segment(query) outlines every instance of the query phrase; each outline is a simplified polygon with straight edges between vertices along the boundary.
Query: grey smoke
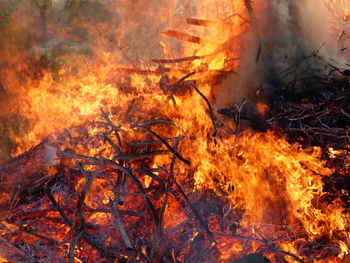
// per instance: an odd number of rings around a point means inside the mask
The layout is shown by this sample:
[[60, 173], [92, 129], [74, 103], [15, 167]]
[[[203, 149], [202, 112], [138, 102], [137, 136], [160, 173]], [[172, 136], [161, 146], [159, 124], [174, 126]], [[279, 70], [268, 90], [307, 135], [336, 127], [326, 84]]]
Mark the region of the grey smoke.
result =
[[[338, 37], [342, 31], [347, 29], [349, 25], [345, 23], [341, 25], [341, 18], [335, 16], [334, 11], [331, 11], [325, 0], [269, 0], [269, 17], [261, 22], [263, 26], [269, 28], [268, 33], [262, 37], [263, 46], [265, 46], [263, 65], [273, 72], [268, 71], [265, 73], [274, 75], [281, 83], [286, 85], [293, 79], [297, 81], [296, 89], [307, 89], [308, 79], [315, 77], [326, 78], [336, 68], [342, 69], [347, 68], [345, 64], [347, 55], [346, 52], [342, 52]], [[288, 76], [285, 75], [291, 68], [295, 71]], [[332, 23], [336, 23], [337, 27], [332, 26]]]
[[[271, 89], [282, 88], [292, 93], [314, 92], [316, 93], [325, 88], [329, 78], [340, 78], [336, 69], [342, 70], [347, 68], [346, 63], [350, 53], [345, 49], [349, 41], [347, 34], [349, 28], [348, 17], [344, 15], [344, 7], [350, 4], [349, 0], [336, 1], [337, 5], [331, 0], [267, 0], [266, 8], [260, 10], [258, 5], [253, 5], [257, 23], [256, 27], [243, 40], [245, 50], [241, 57], [241, 64], [238, 76], [232, 75], [223, 81], [222, 85], [217, 94], [216, 108], [239, 104], [243, 97], [248, 97], [252, 100], [261, 100], [266, 102], [266, 93], [271, 93]], [[260, 45], [259, 62], [255, 61]], [[341, 40], [338, 39], [344, 29], [345, 34]], [[266, 91], [260, 93], [260, 98], [255, 91]]]

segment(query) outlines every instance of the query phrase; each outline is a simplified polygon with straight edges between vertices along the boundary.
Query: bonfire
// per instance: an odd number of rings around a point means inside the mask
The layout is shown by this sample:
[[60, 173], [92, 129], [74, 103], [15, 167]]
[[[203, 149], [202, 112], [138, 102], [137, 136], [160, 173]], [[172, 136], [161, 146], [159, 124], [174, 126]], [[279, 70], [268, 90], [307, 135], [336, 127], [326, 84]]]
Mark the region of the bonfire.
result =
[[0, 4], [0, 30], [5, 37], [1, 40], [0, 87], [0, 231], [0, 262], [164, 262], [273, 263], [296, 262], [350, 262], [349, 216], [350, 74], [348, 43], [350, 0], [295, 1], [279, 0], [224, 0], [128, 1], [124, 0], [102, 1], [47, 0], [19, 1], [2, 0]]

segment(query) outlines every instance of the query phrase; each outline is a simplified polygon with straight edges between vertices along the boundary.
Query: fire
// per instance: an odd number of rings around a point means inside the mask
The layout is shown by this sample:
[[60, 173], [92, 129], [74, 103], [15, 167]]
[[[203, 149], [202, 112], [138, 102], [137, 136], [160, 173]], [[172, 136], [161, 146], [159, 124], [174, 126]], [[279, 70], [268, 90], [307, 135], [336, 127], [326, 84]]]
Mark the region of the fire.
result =
[[[112, 25], [102, 20], [95, 24], [84, 22], [80, 26], [91, 40], [91, 50], [84, 54], [68, 53], [60, 57], [61, 61], [51, 65], [43, 62], [54, 56], [55, 48], [35, 46], [31, 51], [20, 53], [14, 47], [6, 50], [4, 58], [8, 64], [0, 76], [4, 91], [9, 97], [3, 114], [17, 117], [19, 126], [8, 131], [8, 138], [15, 146], [10, 156], [15, 156], [38, 144], [48, 135], [58, 138], [72, 127], [77, 127], [76, 134], [61, 142], [60, 150], [72, 148], [74, 153], [113, 160], [115, 153], [113, 147], [109, 147], [94, 121], [107, 122], [100, 118], [100, 108], [106, 111], [129, 147], [123, 146], [127, 156], [147, 152], [153, 146], [134, 147], [140, 137], [146, 142], [157, 139], [153, 134], [145, 135], [135, 123], [142, 123], [152, 119], [171, 120], [171, 126], [161, 125], [152, 131], [163, 136], [170, 142], [179, 141], [178, 150], [163, 148], [156, 149], [163, 153], [149, 158], [148, 168], [154, 171], [154, 177], [144, 177], [140, 183], [146, 189], [154, 187], [155, 176], [167, 180], [168, 175], [160, 168], [169, 167], [177, 151], [188, 163], [178, 161], [174, 170], [182, 182], [190, 181], [185, 193], [194, 191], [198, 198], [212, 193], [225, 203], [225, 215], [231, 220], [234, 230], [227, 234], [222, 234], [221, 220], [216, 217], [209, 218], [208, 231], [218, 243], [207, 241], [206, 246], [217, 248], [217, 262], [229, 262], [240, 257], [242, 251], [254, 252], [262, 244], [283, 254], [288, 262], [296, 260], [289, 254], [308, 258], [304, 248], [320, 241], [328, 242], [335, 247], [332, 256], [321, 258], [325, 262], [339, 262], [348, 252], [348, 215], [339, 196], [327, 201], [323, 180], [335, 172], [321, 159], [321, 148], [304, 148], [297, 143], [291, 144], [277, 132], [259, 133], [247, 130], [235, 136], [231, 130], [226, 134], [216, 126], [218, 122], [215, 112], [222, 101], [227, 105], [229, 98], [216, 98], [222, 88], [219, 84], [228, 73], [242, 88], [255, 84], [262, 76], [252, 76], [243, 80], [234, 77], [246, 67], [241, 61], [249, 48], [245, 43], [256, 30], [261, 34], [267, 29], [255, 29], [254, 20], [262, 19], [270, 1], [254, 1], [254, 11], [249, 11], [250, 1], [237, 0], [225, 1], [200, 0], [192, 7], [192, 1], [171, 1], [158, 7], [151, 1], [136, 1], [133, 7], [130, 2], [122, 0], [112, 4], [112, 14], [120, 19]], [[83, 201], [89, 214], [84, 222], [102, 230], [105, 246], [116, 246], [112, 233], [119, 235], [113, 227], [113, 221], [120, 224], [113, 213], [114, 190], [108, 180], [118, 180], [118, 172], [110, 163], [95, 173], [95, 163], [85, 168], [86, 172], [98, 177], [89, 185], [87, 176], [74, 179], [74, 173], [69, 174], [75, 192], [81, 194], [88, 185], [89, 189]], [[59, 15], [58, 6], [47, 7], [40, 5], [30, 23], [40, 22], [40, 14], [48, 19], [41, 36], [46, 36], [45, 46], [69, 37], [73, 44], [79, 37], [49, 18], [49, 11], [56, 20]], [[174, 195], [160, 198], [165, 205], [155, 207], [157, 211], [164, 209], [163, 230], [170, 236], [176, 225], [188, 224], [187, 213]], [[129, 213], [127, 225], [131, 229], [140, 219], [129, 211], [139, 210], [146, 195], [129, 186], [138, 193], [124, 196], [122, 202], [125, 214]], [[65, 239], [75, 231], [76, 226], [65, 223], [59, 226], [62, 231], [47, 237], [57, 241], [63, 257], [67, 257], [69, 246]], [[79, 197], [56, 191], [52, 197], [69, 211], [71, 203], [79, 203]], [[52, 222], [44, 227], [57, 227], [57, 221], [62, 211], [50, 211]], [[185, 262], [187, 253], [172, 250], [173, 260]], [[46, 204], [36, 201], [23, 209], [49, 209]], [[13, 12], [11, 19], [22, 16], [29, 4], [24, 4]], [[256, 103], [259, 115], [265, 115], [270, 109], [266, 104]], [[193, 228], [188, 235], [191, 241], [196, 240], [203, 230]], [[11, 24], [7, 34], [19, 34], [23, 28]], [[3, 234], [8, 236], [18, 226], [9, 224]], [[336, 1], [324, 1], [337, 15]], [[138, 163], [130, 163], [130, 169], [138, 176]], [[78, 158], [74, 157], [68, 164], [74, 168]], [[272, 253], [266, 253], [270, 260], [278, 262]], [[15, 240], [28, 239], [27, 235], [14, 237]], [[146, 256], [149, 252], [143, 246], [141, 255]], [[334, 156], [339, 152], [329, 148], [330, 155]], [[78, 246], [72, 249], [85, 257]], [[241, 89], [240, 94], [249, 95], [250, 91]], [[9, 193], [0, 193], [9, 202]], [[141, 26], [137, 18], [146, 16]], [[33, 244], [41, 238], [31, 236]], [[89, 259], [97, 261], [97, 255], [93, 254]], [[47, 48], [46, 52], [44, 57], [40, 50]], [[109, 173], [110, 179], [106, 179], [103, 173]], [[84, 262], [76, 257], [73, 262]], [[118, 238], [128, 244], [127, 238]], [[174, 18], [169, 18], [170, 14], [177, 14]], [[224, 123], [229, 128], [232, 123]], [[349, 16], [348, 8], [344, 15]], [[208, 104], [202, 97], [208, 98]], [[20, 215], [10, 214], [14, 218]]]
[[[248, 134], [243, 135], [237, 144], [232, 144], [232, 140], [224, 141], [222, 145], [213, 148], [205, 147], [211, 149], [210, 156], [200, 159], [205, 161], [195, 165], [199, 168], [194, 177], [198, 188], [202, 191], [208, 190], [224, 192], [231, 204], [232, 209], [244, 209], [244, 217], [241, 222], [243, 226], [250, 227], [256, 223], [264, 223], [279, 226], [284, 224], [293, 225], [298, 222], [302, 224], [310, 240], [316, 240], [321, 237], [328, 236], [331, 240], [338, 239], [337, 235], [340, 234], [344, 239], [346, 217], [343, 213], [343, 209], [340, 200], [336, 200], [331, 204], [324, 204], [322, 200], [323, 192], [322, 176], [329, 176], [332, 171], [324, 166], [320, 159], [320, 148], [303, 150], [297, 145], [290, 145], [284, 140], [271, 133], [261, 134]], [[225, 166], [221, 165], [223, 160], [229, 165]], [[345, 247], [343, 242], [341, 247]], [[347, 253], [347, 249], [342, 252]]]
[[270, 110], [268, 105], [261, 103], [257, 102], [259, 103], [256, 103], [256, 104], [259, 114], [264, 115]]
[[[4, 88], [14, 99], [12, 108], [7, 110], [6, 114], [18, 114], [21, 123], [28, 123], [20, 127], [18, 132], [11, 132], [10, 139], [20, 146], [11, 154], [16, 155], [36, 144], [45, 136], [54, 131], [67, 127], [78, 125], [84, 120], [89, 120], [98, 112], [101, 105], [116, 105], [122, 109], [126, 109], [131, 100], [135, 100], [135, 92], [137, 86], [137, 96], [147, 96], [150, 105], [162, 105], [162, 111], [168, 111], [166, 99], [170, 94], [163, 94], [162, 90], [153, 87], [159, 80], [161, 73], [157, 65], [150, 66], [141, 61], [142, 68], [156, 72], [154, 76], [132, 75], [128, 83], [122, 80], [121, 69], [127, 67], [136, 67], [134, 62], [123, 62], [129, 58], [122, 47], [114, 52], [104, 51], [117, 43], [106, 43], [106, 34], [121, 35], [119, 42], [128, 41], [123, 39], [128, 31], [120, 32], [127, 25], [122, 24], [119, 28], [108, 28], [109, 24], [97, 24], [99, 26], [83, 25], [84, 29], [90, 32], [93, 44], [96, 48], [93, 57], [88, 57], [71, 54], [63, 58], [64, 62], [60, 69], [53, 72], [42, 68], [37, 78], [32, 78], [35, 73], [27, 63], [31, 59], [39, 61], [40, 57], [28, 58], [28, 54], [13, 55], [10, 49], [7, 55], [10, 66], [4, 72]], [[200, 84], [201, 90], [207, 97], [211, 92], [211, 79], [222, 71], [228, 71], [236, 69], [238, 65], [238, 60], [229, 61], [238, 57], [239, 47], [237, 37], [248, 28], [240, 16], [235, 15], [222, 22], [205, 22], [209, 12], [215, 6], [209, 1], [198, 4], [195, 15], [204, 19], [187, 21], [191, 25], [191, 31], [186, 30], [189, 35], [206, 35], [201, 44], [185, 43], [180, 51], [176, 51], [173, 46], [179, 42], [168, 37], [166, 31], [161, 38], [163, 53], [166, 58], [195, 56], [201, 58], [186, 62], [188, 72], [197, 72], [195, 79], [203, 80]], [[169, 85], [177, 79], [183, 77], [184, 73], [177, 71], [184, 67], [180, 64], [174, 64], [169, 73], [163, 73], [169, 76]], [[127, 23], [131, 35], [139, 26], [133, 17], [129, 17], [121, 23]], [[217, 15], [221, 17], [230, 14], [230, 3], [222, 3]], [[126, 2], [125, 7], [118, 5], [120, 16], [126, 16], [130, 11]], [[54, 24], [46, 26], [51, 27], [64, 39], [68, 33], [59, 28], [55, 28]], [[180, 21], [164, 21], [168, 29]], [[239, 15], [243, 10], [242, 4], [234, 4]], [[165, 6], [167, 14], [177, 7], [171, 5]], [[129, 84], [134, 90], [125, 90], [118, 88]], [[161, 8], [158, 19], [162, 19], [164, 10]], [[19, 9], [12, 16], [20, 15], [23, 10]], [[173, 31], [177, 38], [181, 34], [177, 31]], [[22, 81], [18, 80], [17, 74], [21, 74]], [[152, 9], [152, 4], [145, 2]], [[159, 39], [154, 32], [154, 38]], [[208, 27], [202, 25], [201, 22], [205, 25], [209, 23]]]

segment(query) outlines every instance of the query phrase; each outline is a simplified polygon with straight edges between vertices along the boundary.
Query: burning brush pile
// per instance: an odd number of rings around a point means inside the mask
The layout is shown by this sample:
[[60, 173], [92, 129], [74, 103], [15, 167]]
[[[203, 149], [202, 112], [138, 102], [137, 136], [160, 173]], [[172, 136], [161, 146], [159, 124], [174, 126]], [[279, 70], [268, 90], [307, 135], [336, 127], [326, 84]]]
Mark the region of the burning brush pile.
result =
[[91, 1], [9, 1], [0, 2], [1, 15], [0, 29], [7, 38], [1, 39], [0, 90], [0, 132], [0, 197], [0, 262], [221, 262], [225, 263], [310, 262], [349, 262], [349, 191], [350, 99], [348, 38], [350, 2], [342, 0], [306, 1], [271, 0], [169, 1]]

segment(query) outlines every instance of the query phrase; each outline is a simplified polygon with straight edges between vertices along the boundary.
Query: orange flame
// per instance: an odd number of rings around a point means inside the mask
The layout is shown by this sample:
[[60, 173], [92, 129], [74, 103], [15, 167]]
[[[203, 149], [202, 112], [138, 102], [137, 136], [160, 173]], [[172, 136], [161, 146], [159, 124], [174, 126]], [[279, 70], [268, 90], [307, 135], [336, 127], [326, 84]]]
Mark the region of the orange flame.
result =
[[[332, 172], [321, 159], [320, 148], [304, 149], [298, 144], [291, 145], [283, 138], [271, 132], [264, 134], [245, 132], [236, 140], [231, 136], [215, 141], [208, 135], [213, 133], [210, 116], [206, 112], [207, 106], [201, 97], [188, 86], [181, 88], [171, 86], [187, 73], [196, 72], [189, 80], [195, 81], [201, 92], [212, 101], [216, 90], [216, 80], [224, 73], [239, 70], [243, 36], [250, 31], [249, 16], [243, 1], [198, 1], [197, 6], [186, 6], [191, 12], [181, 11], [182, 6], [174, 1], [156, 8], [152, 1], [135, 1], [135, 6], [130, 7], [129, 1], [120, 1], [117, 12], [121, 19], [119, 26], [110, 27], [108, 23], [88, 24], [81, 26], [91, 34], [94, 50], [93, 55], [69, 54], [62, 58], [65, 62], [57, 69], [41, 69], [36, 73], [29, 60], [39, 61], [38, 57], [23, 53], [13, 56], [18, 50], [8, 50], [4, 56], [10, 65], [4, 70], [2, 81], [5, 92], [11, 95], [5, 112], [20, 119], [19, 127], [10, 131], [9, 136], [18, 146], [11, 155], [17, 155], [38, 143], [48, 134], [73, 126], [83, 126], [97, 118], [101, 107], [108, 108], [115, 123], [129, 122], [157, 117], [171, 118], [177, 125], [178, 131], [174, 136], [185, 136], [179, 150], [191, 159], [195, 190], [204, 194], [208, 191], [212, 191], [227, 200], [229, 213], [243, 210], [243, 217], [240, 221], [241, 227], [251, 234], [261, 225], [271, 225], [275, 230], [282, 225], [299, 226], [296, 234], [302, 241], [314, 241], [324, 237], [340, 246], [339, 259], [348, 253], [346, 230], [347, 220], [340, 199], [335, 199], [331, 204], [321, 199], [324, 195], [322, 177], [328, 177]], [[219, 245], [221, 253], [219, 262], [227, 262], [233, 254], [239, 254], [243, 247], [241, 243], [224, 239]], [[106, 204], [112, 193], [104, 189], [103, 182], [96, 179], [92, 187], [92, 193], [86, 199], [93, 208], [96, 197]], [[173, 222], [181, 223], [184, 217], [176, 206], [165, 212], [165, 228], [171, 227]], [[101, 212], [87, 220], [103, 225], [107, 224], [111, 216]], [[166, 62], [151, 64], [147, 62], [160, 54], [170, 61], [179, 58], [187, 58], [180, 62]], [[69, 33], [65, 30], [56, 27], [52, 20], [47, 26], [63, 38]], [[170, 156], [157, 156], [154, 160], [155, 167], [171, 161]], [[286, 243], [282, 248], [297, 253], [298, 242]], [[259, 113], [263, 114], [269, 109], [266, 105], [258, 104]], [[21, 8], [13, 13], [13, 20], [24, 12]], [[137, 139], [137, 132], [130, 128], [128, 135]], [[147, 34], [157, 42], [138, 38]], [[169, 21], [168, 14], [175, 14], [175, 18]], [[139, 16], [144, 18], [142, 24], [137, 23]], [[179, 166], [179, 170], [184, 173], [187, 168]], [[256, 5], [263, 5], [265, 1], [257, 1]], [[76, 184], [78, 191], [83, 181]], [[160, 28], [149, 24], [164, 25]], [[20, 32], [14, 25], [13, 31]], [[336, 258], [326, 262], [336, 262]], [[98, 152], [89, 152], [92, 156]]]

